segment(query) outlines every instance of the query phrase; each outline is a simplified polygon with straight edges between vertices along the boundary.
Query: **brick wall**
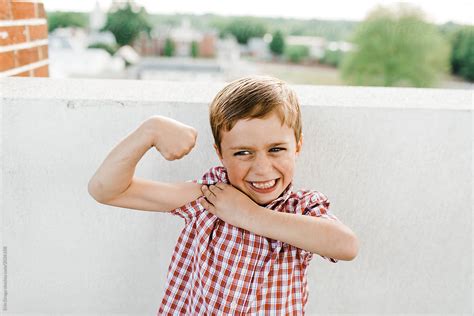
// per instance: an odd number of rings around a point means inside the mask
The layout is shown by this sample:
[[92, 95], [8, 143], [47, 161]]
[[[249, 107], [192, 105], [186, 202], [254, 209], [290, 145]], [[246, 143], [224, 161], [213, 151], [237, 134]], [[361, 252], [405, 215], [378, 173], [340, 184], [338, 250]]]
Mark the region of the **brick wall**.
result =
[[48, 77], [49, 73], [48, 64], [48, 33], [47, 22], [43, 3], [35, 1], [0, 0], [0, 77], [16, 76], [37, 77]]

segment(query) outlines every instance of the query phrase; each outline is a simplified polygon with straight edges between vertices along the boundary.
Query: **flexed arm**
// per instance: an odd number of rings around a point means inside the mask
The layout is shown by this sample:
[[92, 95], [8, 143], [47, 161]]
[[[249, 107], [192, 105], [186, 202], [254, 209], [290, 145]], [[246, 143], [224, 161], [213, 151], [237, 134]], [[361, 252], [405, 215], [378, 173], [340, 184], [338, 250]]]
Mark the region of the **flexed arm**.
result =
[[99, 203], [128, 208], [149, 211], [170, 211], [195, 199], [201, 195], [200, 186], [195, 183], [170, 183], [158, 182], [140, 178], [134, 176], [136, 166], [146, 152], [153, 147], [167, 160], [173, 160], [180, 159], [191, 151], [195, 144], [198, 132], [192, 127], [163, 116], [153, 116], [141, 123], [139, 127], [118, 143], [108, 155], [90, 180], [88, 186], [89, 194]]

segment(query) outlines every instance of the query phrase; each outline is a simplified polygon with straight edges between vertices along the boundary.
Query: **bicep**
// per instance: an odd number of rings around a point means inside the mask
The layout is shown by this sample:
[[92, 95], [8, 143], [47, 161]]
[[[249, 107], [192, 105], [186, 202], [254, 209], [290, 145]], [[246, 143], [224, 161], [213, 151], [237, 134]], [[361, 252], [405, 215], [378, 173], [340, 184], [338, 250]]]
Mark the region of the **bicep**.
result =
[[193, 182], [173, 183], [168, 183], [160, 182], [134, 177], [133, 178], [131, 184], [124, 192], [109, 200], [102, 202], [104, 204], [125, 208], [147, 211], [169, 212], [188, 203], [198, 198], [202, 194], [200, 189], [201, 185]]

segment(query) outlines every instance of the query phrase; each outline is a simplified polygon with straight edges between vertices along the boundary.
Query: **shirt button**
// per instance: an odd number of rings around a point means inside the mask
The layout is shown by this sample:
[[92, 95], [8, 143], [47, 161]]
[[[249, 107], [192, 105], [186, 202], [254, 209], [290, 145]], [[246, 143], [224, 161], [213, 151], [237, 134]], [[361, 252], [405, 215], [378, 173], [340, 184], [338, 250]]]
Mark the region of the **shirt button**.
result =
[[237, 303], [234, 301], [233, 301], [230, 306], [231, 306], [232, 309], [235, 309], [237, 307]]

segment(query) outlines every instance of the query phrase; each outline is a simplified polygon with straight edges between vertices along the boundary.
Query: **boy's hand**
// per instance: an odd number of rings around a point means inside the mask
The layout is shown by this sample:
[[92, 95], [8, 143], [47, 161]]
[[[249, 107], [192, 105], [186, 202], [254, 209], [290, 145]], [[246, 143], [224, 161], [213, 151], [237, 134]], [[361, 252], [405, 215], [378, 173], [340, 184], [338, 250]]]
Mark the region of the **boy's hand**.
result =
[[256, 209], [258, 205], [246, 195], [231, 185], [223, 183], [218, 183], [215, 185], [204, 185], [200, 188], [205, 198], [206, 199], [202, 199], [201, 204], [210, 212], [229, 224], [239, 227], [244, 227], [243, 221], [248, 220]]
[[197, 131], [192, 127], [172, 119], [160, 116], [154, 116], [149, 119], [145, 123], [152, 139], [152, 144], [161, 154], [166, 160], [173, 160], [180, 159], [191, 151], [195, 145], [197, 137]]

